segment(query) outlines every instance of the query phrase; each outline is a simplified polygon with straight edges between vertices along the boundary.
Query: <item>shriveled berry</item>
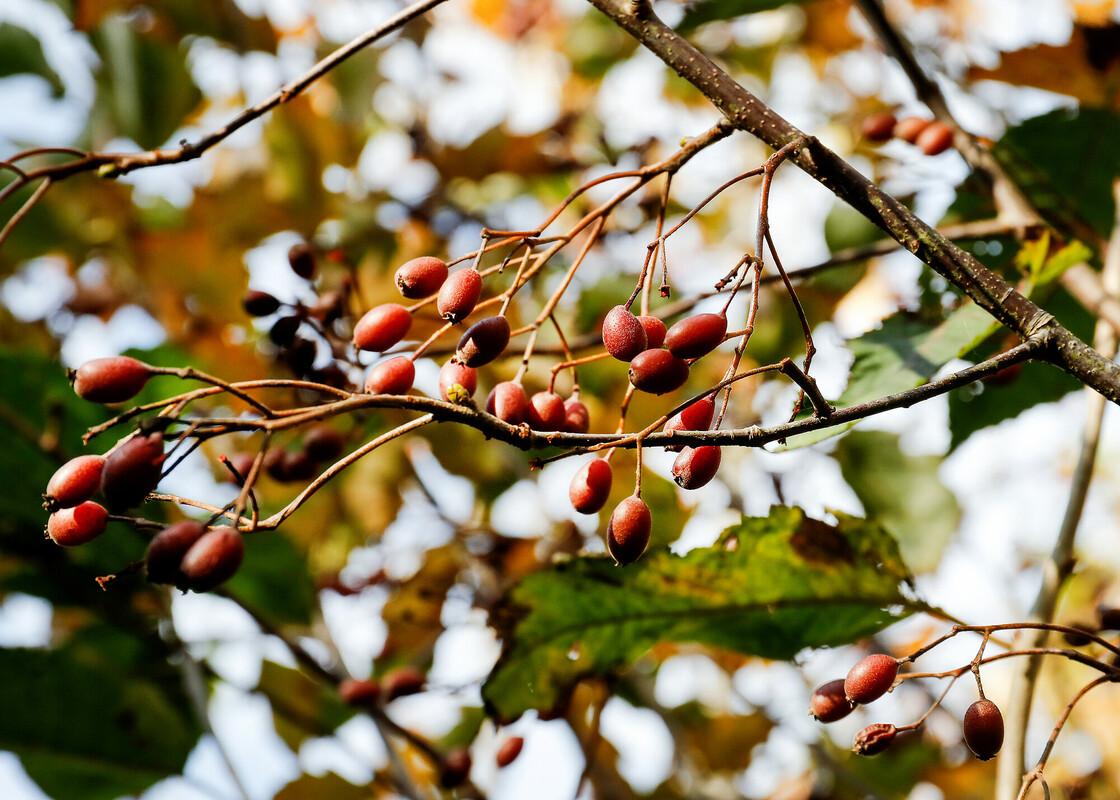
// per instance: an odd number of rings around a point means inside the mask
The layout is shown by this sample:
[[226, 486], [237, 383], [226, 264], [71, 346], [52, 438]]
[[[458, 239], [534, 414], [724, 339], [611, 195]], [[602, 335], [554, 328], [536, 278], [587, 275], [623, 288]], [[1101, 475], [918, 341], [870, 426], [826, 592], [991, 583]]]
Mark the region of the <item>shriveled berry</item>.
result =
[[854, 740], [852, 749], [856, 754], [866, 756], [876, 755], [888, 749], [895, 739], [898, 731], [894, 725], [885, 723], [877, 723], [868, 726], [858, 732]]
[[1098, 627], [1100, 630], [1111, 631], [1120, 630], [1120, 607], [1116, 607], [1102, 604], [1097, 606], [1097, 613]]
[[711, 481], [718, 470], [721, 460], [721, 448], [717, 446], [701, 446], [699, 447], [685, 447], [675, 460], [672, 471], [675, 482], [682, 488], [688, 490], [700, 488]]
[[649, 542], [652, 523], [651, 513], [647, 505], [638, 497], [633, 495], [621, 501], [612, 512], [607, 531], [607, 547], [611, 555], [619, 565], [626, 565], [635, 562], [644, 552]]
[[724, 315], [712, 313], [703, 313], [684, 318], [673, 325], [668, 329], [665, 339], [665, 347], [678, 358], [687, 359], [699, 358], [716, 348], [722, 341], [727, 329], [727, 320]]
[[155, 583], [177, 585], [182, 582], [181, 563], [188, 550], [207, 532], [207, 528], [201, 523], [191, 520], [186, 520], [168, 526], [155, 535], [149, 543], [146, 551], [145, 562], [148, 581]]
[[199, 538], [187, 551], [180, 565], [182, 576], [182, 588], [200, 592], [208, 591], [223, 583], [234, 575], [242, 562], [244, 554], [244, 546], [242, 534], [232, 528], [223, 526], [212, 529]]
[[963, 733], [966, 744], [978, 759], [986, 761], [996, 756], [1000, 750], [1004, 739], [1004, 722], [999, 708], [991, 700], [981, 699], [969, 706], [963, 718]]
[[475, 307], [481, 295], [482, 281], [480, 273], [472, 267], [451, 274], [441, 286], [437, 299], [437, 311], [444, 320], [456, 323], [467, 317]]
[[274, 296], [267, 292], [256, 290], [250, 290], [242, 297], [242, 305], [245, 311], [250, 315], [256, 317], [266, 316], [276, 312], [280, 306], [279, 300]]
[[381, 680], [382, 690], [387, 703], [400, 697], [416, 694], [422, 691], [426, 679], [424, 674], [417, 668], [410, 666], [402, 666], [387, 673]]
[[365, 392], [369, 394], [406, 394], [412, 386], [415, 379], [415, 364], [408, 356], [396, 356], [380, 363], [373, 367], [367, 377], [365, 384]]
[[648, 347], [646, 331], [640, 320], [623, 305], [616, 305], [606, 314], [602, 326], [602, 341], [607, 351], [615, 358], [628, 363]]
[[824, 723], [831, 723], [847, 717], [855, 707], [845, 696], [844, 679], [837, 679], [821, 685], [814, 692], [810, 701], [810, 714], [818, 721]]
[[883, 654], [873, 654], [867, 656], [853, 666], [846, 677], [844, 686], [846, 697], [855, 704], [866, 704], [875, 701], [892, 688], [898, 672], [898, 661], [893, 657]]
[[498, 383], [491, 391], [487, 399], [486, 408], [489, 413], [509, 424], [516, 425], [526, 420], [529, 407], [529, 400], [520, 384], [510, 381]]
[[459, 786], [468, 778], [472, 764], [471, 757], [467, 749], [460, 747], [451, 750], [444, 759], [440, 771], [440, 785], [445, 788], [453, 788]]
[[[441, 367], [439, 375], [439, 384], [441, 397], [448, 402], [462, 402], [474, 395], [477, 388], [477, 371], [473, 368], [453, 360], [446, 363]], [[454, 391], [454, 387], [459, 387], [458, 391]]]
[[448, 277], [448, 265], [440, 259], [434, 257], [426, 256], [413, 259], [400, 266], [395, 275], [395, 282], [401, 294], [406, 298], [413, 299], [426, 297], [437, 292]]
[[124, 355], [94, 359], [86, 362], [73, 373], [72, 382], [76, 394], [83, 399], [99, 403], [115, 403], [129, 400], [141, 391], [153, 373], [150, 366], [136, 359]]
[[78, 546], [93, 540], [103, 533], [107, 525], [108, 511], [97, 502], [85, 501], [73, 507], [61, 509], [51, 514], [47, 524], [47, 533], [56, 544], [66, 547]]
[[69, 508], [91, 498], [98, 491], [105, 461], [104, 457], [97, 455], [82, 455], [69, 460], [56, 471], [48, 482], [44, 496], [47, 507], [53, 510], [59, 508]]
[[916, 141], [919, 135], [931, 124], [932, 120], [920, 117], [910, 116], [899, 120], [894, 128], [893, 133], [895, 137], [912, 144]]
[[303, 447], [308, 456], [317, 462], [329, 461], [339, 457], [345, 448], [345, 438], [342, 433], [326, 423], [313, 426], [303, 437]]
[[881, 112], [865, 117], [861, 125], [861, 132], [864, 138], [872, 142], [885, 142], [892, 138], [897, 122], [895, 115], [889, 112]]
[[590, 420], [589, 411], [586, 405], [579, 400], [574, 398], [570, 398], [564, 403], [565, 413], [565, 419], [563, 427], [564, 431], [572, 433], [587, 433], [590, 428]]
[[689, 367], [686, 362], [664, 349], [651, 349], [638, 354], [631, 362], [629, 372], [630, 383], [638, 390], [653, 394], [664, 394], [680, 388], [688, 379]]
[[398, 304], [390, 303], [377, 306], [365, 313], [355, 326], [353, 334], [353, 343], [358, 350], [382, 352], [392, 347], [402, 340], [407, 333], [412, 323], [412, 316], [404, 306]]
[[457, 345], [456, 359], [469, 367], [480, 367], [493, 361], [504, 351], [510, 340], [511, 330], [508, 320], [503, 316], [493, 316], [481, 320], [474, 324], [464, 332]]
[[569, 487], [569, 498], [575, 511], [584, 514], [593, 514], [601, 510], [609, 497], [613, 478], [613, 471], [609, 463], [603, 458], [595, 458], [580, 469], [573, 477]]
[[305, 450], [285, 451], [282, 469], [284, 479], [289, 482], [299, 482], [309, 480], [317, 474], [317, 463]]
[[294, 273], [305, 280], [309, 280], [313, 278], [316, 269], [314, 248], [309, 243], [298, 243], [290, 248], [288, 254], [289, 264]]
[[509, 737], [499, 748], [496, 754], [496, 763], [499, 768], [503, 768], [508, 766], [515, 761], [520, 754], [524, 745], [524, 741], [523, 737]]
[[283, 348], [291, 347], [295, 340], [302, 322], [299, 316], [287, 315], [277, 319], [270, 328], [268, 334], [269, 340], [278, 347]]
[[530, 399], [528, 409], [528, 421], [531, 428], [540, 431], [558, 431], [563, 428], [566, 417], [563, 398], [553, 392], [536, 392]]
[[940, 121], [932, 121], [915, 139], [914, 143], [926, 156], [934, 156], [944, 152], [952, 146], [954, 133], [950, 126]]
[[637, 317], [645, 332], [647, 341], [646, 349], [657, 348], [661, 347], [664, 343], [667, 331], [665, 323], [659, 318], [648, 315], [641, 315]]
[[146, 435], [139, 434], [130, 438], [110, 453], [106, 458], [101, 477], [101, 491], [111, 509], [127, 508], [138, 504], [158, 485], [165, 457], [163, 451], [163, 437], [159, 432]]
[[379, 683], [373, 680], [348, 678], [340, 682], [338, 691], [341, 698], [346, 704], [352, 707], [372, 707], [380, 697], [381, 689]]

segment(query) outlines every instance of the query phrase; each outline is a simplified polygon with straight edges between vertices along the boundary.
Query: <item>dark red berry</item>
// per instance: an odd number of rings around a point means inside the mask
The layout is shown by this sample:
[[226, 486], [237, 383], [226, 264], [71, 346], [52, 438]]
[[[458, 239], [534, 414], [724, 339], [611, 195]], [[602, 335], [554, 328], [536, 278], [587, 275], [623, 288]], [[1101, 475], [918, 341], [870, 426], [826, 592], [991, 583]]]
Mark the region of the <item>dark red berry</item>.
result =
[[638, 497], [633, 495], [621, 501], [612, 512], [607, 531], [607, 547], [611, 555], [619, 565], [627, 565], [638, 560], [648, 545], [652, 524], [652, 519], [649, 507]]
[[250, 290], [242, 297], [242, 305], [245, 311], [250, 315], [256, 317], [266, 316], [276, 312], [280, 308], [280, 303], [278, 299], [272, 295], [266, 292], [257, 290]]
[[440, 771], [440, 785], [445, 788], [453, 788], [461, 785], [468, 778], [472, 764], [471, 756], [465, 748], [459, 747], [450, 751], [443, 760]]
[[537, 392], [530, 399], [527, 411], [527, 420], [531, 428], [540, 431], [558, 431], [563, 429], [565, 422], [566, 416], [563, 398], [552, 392]]
[[878, 723], [867, 726], [858, 733], [854, 740], [852, 750], [857, 754], [865, 756], [873, 756], [885, 751], [893, 742], [897, 734], [897, 730], [893, 724]]
[[309, 480], [317, 474], [317, 465], [315, 460], [304, 450], [285, 452], [281, 470], [286, 482], [300, 482]]
[[[708, 430], [714, 417], [715, 403], [713, 396], [706, 396], [688, 406], [679, 413], [668, 420], [663, 427], [663, 431], [668, 433], [689, 431]], [[684, 446], [678, 445], [669, 445], [664, 448], [670, 451], [679, 451]]]
[[456, 323], [467, 317], [475, 307], [481, 295], [482, 281], [480, 273], [472, 267], [451, 274], [441, 286], [437, 299], [437, 310], [441, 317], [450, 322]]
[[[440, 394], [443, 399], [450, 402], [463, 402], [474, 394], [477, 388], [477, 371], [472, 368], [453, 360], [446, 363], [441, 367], [439, 377]], [[454, 386], [460, 387], [461, 392], [452, 392]]]
[[61, 509], [51, 514], [47, 524], [47, 533], [56, 544], [66, 547], [78, 546], [93, 540], [103, 533], [107, 525], [108, 511], [97, 502], [85, 501], [73, 507]]
[[1110, 631], [1120, 630], [1120, 608], [1102, 604], [1097, 607], [1098, 628], [1101, 630]]
[[297, 336], [284, 355], [284, 359], [293, 372], [300, 375], [310, 374], [317, 354], [317, 348], [315, 342], [309, 339]]
[[425, 675], [417, 668], [410, 666], [403, 666], [388, 672], [381, 680], [382, 690], [387, 703], [400, 697], [411, 695], [421, 692], [425, 683]]
[[510, 381], [497, 384], [491, 391], [486, 403], [487, 411], [508, 424], [517, 425], [525, 421], [528, 414], [529, 400], [520, 384]]
[[846, 677], [844, 686], [846, 697], [855, 704], [866, 704], [877, 700], [892, 688], [898, 673], [898, 661], [893, 657], [883, 654], [873, 654], [865, 657], [852, 668]]
[[718, 470], [721, 460], [721, 448], [717, 446], [701, 446], [699, 447], [685, 447], [675, 460], [672, 471], [675, 482], [682, 488], [688, 490], [700, 488], [711, 481]]
[[338, 691], [341, 698], [346, 704], [352, 707], [372, 707], [380, 697], [381, 689], [379, 683], [373, 680], [348, 678], [340, 682]]
[[564, 403], [565, 413], [565, 419], [563, 427], [564, 431], [572, 433], [587, 433], [590, 427], [590, 420], [589, 411], [586, 405], [580, 401], [574, 398], [570, 398]]
[[897, 121], [893, 113], [887, 112], [880, 112], [866, 117], [861, 124], [861, 131], [864, 138], [872, 142], [885, 142], [892, 138]]
[[810, 703], [810, 714], [818, 721], [824, 723], [831, 723], [847, 717], [855, 707], [845, 696], [844, 679], [838, 679], [826, 683], [818, 687], [813, 693]]
[[127, 508], [139, 504], [158, 484], [165, 459], [162, 434], [157, 432], [148, 435], [138, 434], [127, 440], [106, 456], [101, 478], [101, 491], [111, 509]]
[[469, 367], [480, 367], [493, 361], [504, 351], [510, 340], [511, 330], [507, 319], [503, 316], [494, 316], [480, 320], [465, 331], [457, 346], [456, 359]]
[[601, 510], [609, 497], [613, 478], [613, 471], [609, 463], [605, 459], [595, 458], [582, 467], [573, 478], [569, 487], [569, 498], [575, 510], [583, 514], [593, 514]]
[[1070, 624], [1071, 630], [1063, 632], [1063, 637], [1067, 644], [1073, 647], [1082, 647], [1087, 646], [1093, 642], [1091, 634], [1092, 625], [1087, 623], [1079, 622]]
[[380, 363], [373, 367], [367, 377], [365, 384], [365, 392], [369, 394], [392, 394], [397, 395], [407, 393], [411, 388], [415, 379], [415, 364], [408, 356], [396, 356]]
[[384, 352], [402, 340], [407, 333], [412, 323], [412, 316], [404, 306], [391, 303], [377, 306], [365, 313], [355, 326], [353, 334], [353, 343], [358, 350]]
[[667, 332], [665, 323], [659, 318], [647, 315], [640, 315], [637, 318], [642, 325], [646, 335], [647, 342], [646, 349], [660, 348], [664, 343]]
[[426, 256], [410, 260], [398, 268], [395, 277], [396, 284], [401, 294], [406, 298], [413, 299], [426, 297], [437, 292], [448, 277], [448, 265], [440, 259], [434, 257]]
[[188, 550], [206, 533], [207, 528], [199, 522], [188, 520], [172, 524], [155, 535], [149, 543], [145, 557], [146, 572], [149, 581], [155, 583], [177, 585], [182, 582], [181, 563]]
[[262, 467], [265, 473], [274, 480], [281, 482], [285, 482], [287, 478], [285, 471], [286, 463], [286, 451], [279, 449], [272, 449], [266, 452], [262, 462]]
[[509, 737], [499, 748], [496, 754], [496, 763], [499, 768], [503, 768], [508, 766], [515, 761], [523, 749], [524, 743], [523, 737]]
[[77, 369], [72, 378], [74, 389], [78, 396], [88, 401], [100, 403], [114, 403], [126, 401], [138, 394], [152, 375], [152, 367], [138, 360], [124, 355], [94, 359], [87, 362]]
[[915, 139], [914, 143], [926, 156], [935, 156], [951, 148], [954, 136], [952, 128], [948, 125], [939, 121], [933, 121]]
[[303, 447], [308, 456], [316, 462], [332, 461], [342, 453], [345, 447], [345, 437], [335, 428], [325, 423], [313, 426], [303, 437]]
[[669, 328], [665, 338], [665, 347], [680, 359], [693, 359], [701, 357], [716, 348], [722, 341], [727, 329], [727, 318], [720, 314], [704, 313], [682, 319]]
[[244, 553], [243, 535], [232, 528], [223, 526], [212, 529], [199, 538], [187, 551], [180, 565], [182, 576], [182, 588], [200, 592], [208, 591], [223, 583], [235, 574], [243, 559]]
[[638, 354], [631, 362], [629, 372], [630, 383], [638, 390], [653, 394], [664, 394], [680, 388], [688, 379], [689, 367], [686, 362], [664, 349], [652, 349]]
[[69, 460], [54, 473], [47, 485], [44, 497], [48, 508], [53, 510], [59, 508], [69, 508], [91, 498], [99, 489], [105, 458], [99, 455], [82, 455]]
[[899, 120], [893, 131], [894, 138], [895, 137], [912, 144], [916, 141], [919, 135], [931, 124], [932, 120], [920, 117], [910, 116]]
[[623, 304], [611, 308], [604, 319], [602, 327], [602, 341], [607, 351], [616, 359], [628, 362], [648, 347], [645, 327]]
[[316, 265], [314, 248], [309, 243], [298, 243], [290, 248], [288, 255], [289, 264], [294, 273], [307, 281], [314, 277]]
[[1004, 739], [1004, 722], [999, 708], [991, 700], [981, 699], [969, 706], [963, 718], [963, 733], [966, 744], [978, 759], [986, 761], [996, 756], [1000, 750]]
[[292, 315], [282, 316], [275, 321], [270, 328], [268, 334], [270, 341], [280, 348], [287, 348], [293, 345], [302, 322], [300, 317]]

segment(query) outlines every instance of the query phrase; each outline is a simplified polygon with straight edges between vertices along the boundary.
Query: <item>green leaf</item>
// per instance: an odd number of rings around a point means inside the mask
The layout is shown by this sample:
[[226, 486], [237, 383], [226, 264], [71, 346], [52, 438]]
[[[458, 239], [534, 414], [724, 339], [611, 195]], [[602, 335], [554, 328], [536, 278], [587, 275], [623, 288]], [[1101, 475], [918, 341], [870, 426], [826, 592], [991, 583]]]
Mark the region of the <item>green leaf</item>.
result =
[[842, 644], [879, 630], [907, 614], [912, 607], [900, 587], [910, 578], [893, 539], [882, 528], [857, 518], [841, 516], [837, 527], [806, 517], [799, 508], [773, 507], [768, 517], [746, 518], [725, 533], [719, 546], [695, 550], [680, 558], [664, 550], [650, 553], [636, 564], [620, 568], [604, 558], [579, 558], [527, 577], [505, 597], [491, 618], [503, 638], [503, 654], [482, 689], [487, 709], [501, 721], [512, 720], [528, 709], [555, 709], [582, 677], [609, 675], [631, 664], [657, 642], [693, 642], [770, 658], [788, 659], [804, 648]]
[[336, 692], [311, 679], [298, 670], [279, 665], [270, 661], [264, 661], [257, 690], [267, 696], [272, 706], [277, 734], [296, 752], [306, 738], [328, 736], [334, 733], [335, 729], [353, 715], [353, 711], [343, 703]]
[[245, 537], [246, 551], [242, 566], [226, 586], [229, 592], [259, 613], [277, 623], [310, 624], [315, 606], [314, 583], [309, 571], [306, 557], [287, 536], [278, 532], [267, 532]]
[[941, 456], [908, 456], [900, 450], [898, 435], [876, 431], [857, 431], [846, 437], [838, 445], [834, 455], [845, 479], [860, 499], [868, 518], [882, 525], [897, 541], [906, 564], [915, 572], [927, 572], [937, 567], [944, 549], [959, 525], [961, 512], [955, 496], [939, 479], [938, 472], [943, 460]]
[[689, 32], [703, 24], [714, 21], [731, 19], [747, 14], [778, 8], [785, 5], [802, 4], [808, 0], [695, 0], [688, 7], [681, 22], [678, 26], [678, 30], [683, 33]]
[[53, 96], [57, 97], [62, 95], [64, 87], [59, 76], [51, 67], [45, 57], [38, 39], [28, 30], [3, 22], [0, 26], [0, 78], [20, 74], [33, 74], [44, 78], [50, 86]]

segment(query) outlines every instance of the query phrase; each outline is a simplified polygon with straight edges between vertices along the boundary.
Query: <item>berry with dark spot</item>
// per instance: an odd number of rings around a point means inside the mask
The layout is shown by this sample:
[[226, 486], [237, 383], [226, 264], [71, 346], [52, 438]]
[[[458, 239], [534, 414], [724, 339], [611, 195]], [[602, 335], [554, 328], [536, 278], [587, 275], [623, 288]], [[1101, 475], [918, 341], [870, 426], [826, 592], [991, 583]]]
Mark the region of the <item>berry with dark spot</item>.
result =
[[472, 267], [451, 274], [441, 286], [437, 299], [437, 311], [444, 320], [455, 323], [462, 321], [473, 311], [481, 295], [482, 281], [480, 273]]
[[711, 481], [718, 470], [721, 460], [721, 448], [717, 446], [702, 446], [698, 447], [685, 447], [677, 457], [672, 468], [672, 474], [676, 483], [682, 488], [688, 490], [700, 488]]
[[511, 330], [507, 319], [503, 316], [493, 316], [478, 321], [465, 331], [457, 344], [456, 359], [468, 367], [480, 367], [493, 361], [504, 351], [510, 340]]
[[435, 257], [425, 256], [413, 259], [400, 266], [395, 275], [395, 282], [402, 296], [411, 299], [423, 298], [438, 292], [441, 287], [446, 280], [449, 272], [447, 263]]
[[814, 692], [810, 701], [810, 714], [818, 721], [824, 723], [831, 723], [847, 717], [855, 707], [845, 696], [844, 679], [837, 679], [821, 685]]

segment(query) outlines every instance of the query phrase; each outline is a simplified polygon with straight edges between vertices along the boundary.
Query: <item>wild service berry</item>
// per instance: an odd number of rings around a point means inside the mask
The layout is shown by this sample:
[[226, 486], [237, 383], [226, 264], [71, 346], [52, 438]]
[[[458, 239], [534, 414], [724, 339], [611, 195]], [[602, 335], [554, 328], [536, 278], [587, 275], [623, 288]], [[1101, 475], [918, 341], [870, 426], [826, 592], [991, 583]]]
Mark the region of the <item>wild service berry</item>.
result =
[[406, 298], [415, 299], [426, 297], [436, 293], [447, 279], [449, 271], [446, 262], [434, 257], [426, 256], [413, 259], [400, 266], [395, 275], [395, 282], [401, 294]]
[[[448, 402], [463, 402], [472, 396], [477, 388], [477, 373], [475, 369], [451, 359], [441, 367], [439, 375], [439, 384], [441, 397]], [[459, 391], [452, 391], [455, 386], [459, 386]]]
[[163, 435], [157, 432], [148, 435], [138, 434], [127, 440], [114, 450], [106, 457], [101, 476], [101, 491], [111, 509], [123, 509], [139, 504], [158, 484], [165, 459], [163, 451]]
[[200, 523], [192, 520], [186, 520], [168, 526], [155, 535], [149, 543], [146, 551], [145, 562], [148, 580], [153, 583], [179, 585], [182, 581], [180, 566], [187, 551], [206, 533], [207, 528]]
[[288, 255], [289, 264], [294, 273], [305, 280], [309, 280], [313, 278], [316, 266], [314, 249], [309, 243], [298, 243], [290, 248]]
[[97, 502], [85, 501], [73, 507], [61, 509], [51, 514], [47, 523], [47, 533], [56, 544], [66, 547], [78, 546], [93, 540], [103, 533], [107, 525], [108, 511]]
[[579, 400], [574, 398], [570, 398], [564, 403], [565, 413], [565, 419], [563, 427], [564, 431], [572, 433], [588, 433], [590, 426], [590, 420], [589, 411], [586, 405]]
[[966, 744], [978, 759], [986, 761], [996, 756], [1000, 750], [1004, 739], [1004, 722], [999, 708], [991, 700], [981, 699], [969, 706], [963, 718], [963, 733]]
[[594, 458], [580, 469], [573, 477], [569, 487], [569, 498], [575, 511], [584, 514], [593, 514], [601, 510], [609, 497], [613, 478], [613, 471], [608, 461], [602, 458]]
[[684, 318], [669, 328], [665, 338], [665, 346], [674, 355], [682, 359], [695, 359], [707, 354], [721, 343], [727, 330], [727, 319], [722, 314], [704, 313]]
[[331, 461], [340, 456], [345, 448], [345, 438], [342, 433], [330, 425], [324, 423], [312, 426], [303, 437], [303, 446], [304, 450], [310, 458], [317, 462]]
[[48, 482], [44, 496], [46, 507], [52, 510], [60, 508], [69, 508], [91, 498], [98, 491], [105, 461], [104, 457], [97, 455], [82, 455], [69, 460], [56, 471]]
[[660, 348], [664, 343], [667, 331], [665, 323], [659, 318], [647, 315], [641, 315], [637, 317], [644, 330], [647, 342], [646, 349]]
[[381, 362], [371, 369], [366, 379], [365, 386], [365, 392], [369, 394], [392, 394], [397, 395], [407, 393], [412, 386], [415, 379], [415, 366], [412, 360], [406, 356], [397, 356]]
[[515, 761], [523, 749], [524, 743], [523, 737], [509, 737], [499, 748], [496, 754], [496, 763], [499, 768], [503, 768], [508, 766]]
[[245, 311], [251, 316], [258, 317], [267, 316], [276, 312], [280, 306], [279, 300], [274, 296], [267, 292], [256, 290], [250, 290], [242, 297], [242, 305]]
[[437, 311], [444, 320], [456, 323], [467, 317], [475, 307], [481, 295], [482, 281], [480, 273], [472, 267], [451, 274], [441, 286], [437, 299]]
[[532, 429], [540, 431], [559, 431], [564, 427], [566, 415], [563, 398], [552, 392], [537, 392], [530, 399], [527, 411], [527, 421]]
[[1093, 624], [1081, 622], [1068, 623], [1071, 630], [1062, 632], [1062, 636], [1066, 643], [1073, 647], [1085, 647], [1093, 642], [1092, 635]]
[[308, 315], [322, 323], [329, 325], [343, 316], [346, 311], [346, 293], [336, 290], [331, 290], [321, 294], [315, 302], [307, 310]]
[[99, 403], [115, 403], [129, 400], [141, 391], [153, 373], [150, 366], [136, 359], [125, 356], [115, 356], [95, 359], [82, 364], [72, 375], [72, 382], [76, 394], [83, 399]]
[[680, 388], [688, 379], [689, 367], [686, 362], [664, 349], [646, 350], [634, 357], [630, 364], [629, 375], [630, 383], [638, 390], [653, 394], [664, 394]]
[[628, 362], [648, 347], [645, 328], [636, 316], [623, 305], [617, 305], [608, 312], [604, 319], [602, 327], [602, 341], [607, 351], [616, 359]]
[[520, 384], [510, 381], [498, 383], [491, 391], [486, 402], [487, 411], [508, 424], [517, 425], [526, 420], [529, 407], [529, 400]]
[[353, 343], [358, 350], [384, 352], [402, 340], [407, 333], [412, 323], [412, 316], [404, 306], [391, 303], [377, 306], [365, 313], [355, 326], [353, 333]]
[[279, 449], [271, 449], [266, 452], [262, 462], [262, 467], [265, 473], [271, 478], [279, 482], [285, 482], [287, 478], [285, 471], [286, 451]]
[[875, 701], [892, 688], [898, 673], [898, 661], [893, 657], [883, 654], [873, 654], [867, 656], [851, 668], [845, 679], [844, 687], [846, 697], [855, 704], [866, 704]]
[[288, 315], [279, 317], [271, 326], [267, 335], [271, 342], [280, 348], [292, 347], [303, 320], [297, 315]]
[[422, 691], [426, 679], [424, 674], [418, 669], [412, 666], [401, 666], [387, 673], [381, 680], [382, 689], [386, 702], [390, 702], [400, 697], [416, 694]]
[[926, 156], [934, 156], [944, 152], [952, 146], [954, 133], [950, 126], [940, 121], [932, 121], [915, 139], [914, 143]]
[[845, 696], [844, 679], [837, 679], [821, 685], [814, 692], [810, 701], [810, 714], [818, 721], [824, 723], [831, 723], [847, 717], [855, 707]]
[[879, 112], [866, 117], [861, 124], [861, 132], [864, 138], [872, 142], [885, 142], [892, 138], [897, 121], [893, 113], [887, 112]]
[[223, 583], [234, 575], [242, 562], [244, 554], [244, 544], [242, 535], [232, 528], [223, 526], [212, 529], [199, 538], [186, 552], [180, 565], [182, 577], [182, 588], [200, 592], [208, 591]]
[[888, 749], [895, 739], [898, 731], [893, 724], [877, 723], [868, 726], [858, 732], [854, 740], [852, 749], [857, 755], [870, 756], [876, 755]]
[[440, 774], [440, 783], [442, 787], [450, 789], [459, 786], [468, 778], [472, 764], [471, 756], [466, 748], [458, 747], [448, 752], [441, 765]]
[[893, 131], [895, 137], [912, 144], [916, 141], [919, 135], [931, 124], [932, 120], [915, 116], [909, 116], [898, 121]]
[[341, 699], [348, 705], [352, 707], [368, 708], [376, 704], [381, 692], [380, 684], [374, 680], [347, 678], [340, 683], [338, 689]]
[[309, 480], [317, 474], [317, 462], [304, 450], [285, 451], [281, 470], [285, 480], [289, 482], [300, 482]]
[[[663, 431], [668, 433], [689, 431], [708, 430], [714, 417], [715, 405], [714, 398], [710, 395], [696, 401], [668, 420], [663, 427]], [[684, 448], [680, 445], [668, 445], [664, 449], [675, 452]]]
[[638, 497], [633, 495], [621, 501], [613, 511], [608, 525], [607, 536], [608, 551], [618, 564], [623, 566], [637, 561], [648, 546], [652, 524], [652, 519], [649, 507]]
[[1109, 631], [1120, 630], [1120, 607], [1116, 607], [1102, 604], [1096, 608], [1098, 627], [1100, 630]]
[[718, 470], [721, 460], [721, 448], [717, 446], [702, 446], [698, 447], [685, 447], [675, 460], [672, 469], [672, 474], [676, 483], [682, 488], [688, 490], [700, 488], [711, 481]]
[[481, 320], [474, 324], [464, 332], [457, 345], [456, 359], [469, 367], [480, 367], [496, 359], [504, 351], [510, 340], [511, 330], [507, 319], [503, 316], [493, 316]]
[[315, 342], [307, 338], [297, 336], [284, 355], [284, 360], [292, 371], [299, 375], [306, 375], [311, 372], [317, 352], [317, 348]]

